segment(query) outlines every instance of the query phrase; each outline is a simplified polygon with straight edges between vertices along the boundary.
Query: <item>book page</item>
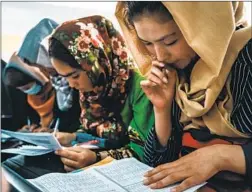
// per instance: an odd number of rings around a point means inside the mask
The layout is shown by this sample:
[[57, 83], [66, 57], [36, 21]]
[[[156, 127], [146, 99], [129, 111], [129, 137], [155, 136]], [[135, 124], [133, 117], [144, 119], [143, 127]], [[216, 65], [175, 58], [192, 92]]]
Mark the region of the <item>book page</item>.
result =
[[[155, 190], [151, 189], [147, 186], [143, 185], [144, 176], [143, 176], [147, 171], [153, 169], [147, 165], [142, 163], [134, 158], [129, 158], [125, 159], [119, 160], [104, 166], [94, 168], [98, 171], [98, 172], [105, 176], [109, 178], [116, 183], [126, 190], [130, 192], [140, 192], [145, 191], [147, 192], [152, 191], [165, 192], [169, 192], [175, 185], [170, 186], [162, 189], [157, 189]], [[200, 185], [193, 188], [194, 189], [190, 189], [186, 192], [192, 192], [201, 187], [203, 185]]]
[[49, 133], [30, 133], [16, 132], [4, 130], [2, 128], [1, 132], [8, 135], [29, 143], [33, 143], [31, 144], [42, 146], [49, 149], [56, 150], [62, 148], [58, 141], [53, 134]]
[[48, 149], [44, 147], [40, 146], [35, 146], [25, 145], [20, 146], [22, 147], [16, 148], [10, 148], [1, 150], [1, 153], [6, 153], [17, 154], [29, 156], [36, 156], [41, 155], [52, 152], [54, 150], [52, 149]]
[[53, 173], [42, 176], [35, 179], [28, 179], [29, 183], [30, 182], [42, 191], [45, 192], [122, 192], [126, 191], [119, 186], [109, 180], [105, 177], [101, 175], [96, 171], [92, 168], [90, 168], [90, 169], [75, 173]]

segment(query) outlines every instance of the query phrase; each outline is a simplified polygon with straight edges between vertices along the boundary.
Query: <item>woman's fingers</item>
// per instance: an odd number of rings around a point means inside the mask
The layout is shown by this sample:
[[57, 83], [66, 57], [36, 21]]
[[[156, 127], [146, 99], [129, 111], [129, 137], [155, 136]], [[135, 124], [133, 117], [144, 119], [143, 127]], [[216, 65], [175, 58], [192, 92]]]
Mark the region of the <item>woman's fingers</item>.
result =
[[142, 80], [140, 83], [141, 86], [143, 87], [150, 88], [156, 86], [157, 84], [148, 80]]
[[151, 72], [149, 76], [149, 80], [151, 76], [154, 76], [158, 78], [160, 83], [157, 84], [165, 83], [168, 83], [168, 80], [166, 76], [162, 70], [161, 68], [156, 68], [158, 67], [153, 66], [151, 70]]
[[197, 185], [200, 184], [197, 180], [198, 179], [194, 177], [190, 177], [186, 179], [177, 186], [171, 189], [173, 190], [170, 191], [175, 192], [181, 192], [185, 191], [185, 190]]
[[64, 164], [64, 169], [68, 172], [70, 172], [75, 170], [77, 170], [69, 166], [65, 165]]
[[70, 158], [61, 157], [61, 161], [62, 161], [64, 165], [74, 168], [79, 168], [79, 164], [78, 161], [70, 159]]
[[165, 67], [165, 64], [156, 60], [152, 61], [152, 66], [155, 66], [161, 68]]
[[144, 176], [147, 177], [151, 177], [151, 176], [156, 174], [166, 169], [171, 169], [179, 165], [179, 160], [169, 163], [167, 163], [160, 165], [153, 169], [147, 172], [146, 172]]
[[29, 129], [30, 132], [34, 132], [37, 127], [38, 129], [39, 125], [35, 124], [32, 124]]
[[152, 184], [148, 186], [153, 189], [157, 189], [162, 188], [167, 186], [172, 185], [185, 179], [189, 177], [189, 173], [188, 172], [184, 170], [185, 171], [176, 171], [170, 174], [168, 173], [167, 175], [164, 171], [163, 174], [163, 175], [162, 179], [158, 180], [157, 181], [152, 183]]
[[51, 132], [51, 129], [50, 129], [46, 127], [41, 127], [36, 129], [32, 132]]
[[55, 154], [60, 156], [63, 157], [70, 159], [75, 159], [75, 161], [78, 157], [78, 152], [72, 151], [67, 148], [62, 149], [64, 150], [57, 150], [56, 149]]
[[175, 169], [176, 170], [172, 169], [167, 169], [163, 170], [155, 174], [150, 177], [146, 177], [144, 181], [144, 185], [149, 185], [153, 183], [155, 183], [163, 179], [175, 171], [177, 170]]
[[77, 146], [73, 146], [75, 147], [69, 147], [67, 148], [69, 151], [78, 152], [78, 153], [83, 152], [86, 150], [90, 150], [88, 149], [87, 149]]
[[150, 75], [149, 73], [148, 80], [160, 86], [163, 84], [162, 80], [158, 77], [152, 73]]

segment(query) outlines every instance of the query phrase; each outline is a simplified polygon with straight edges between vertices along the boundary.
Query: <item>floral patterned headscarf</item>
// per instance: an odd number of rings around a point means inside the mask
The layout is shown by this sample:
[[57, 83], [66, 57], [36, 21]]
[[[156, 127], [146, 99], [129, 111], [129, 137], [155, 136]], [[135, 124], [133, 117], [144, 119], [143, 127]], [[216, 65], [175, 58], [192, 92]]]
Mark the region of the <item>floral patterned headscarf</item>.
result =
[[84, 93], [80, 92], [80, 101], [82, 109], [81, 116], [80, 118], [83, 130], [90, 133], [95, 134], [101, 137], [118, 140], [125, 133], [125, 129], [121, 120], [120, 112], [127, 96], [128, 89], [127, 84], [129, 78], [131, 65], [132, 62], [130, 58], [123, 39], [121, 35], [115, 29], [110, 21], [100, 16], [90, 16], [92, 17], [83, 18], [66, 22], [59, 26], [51, 36], [59, 41], [68, 49], [70, 54], [74, 57], [77, 62], [87, 74], [92, 83], [94, 88], [93, 91]]

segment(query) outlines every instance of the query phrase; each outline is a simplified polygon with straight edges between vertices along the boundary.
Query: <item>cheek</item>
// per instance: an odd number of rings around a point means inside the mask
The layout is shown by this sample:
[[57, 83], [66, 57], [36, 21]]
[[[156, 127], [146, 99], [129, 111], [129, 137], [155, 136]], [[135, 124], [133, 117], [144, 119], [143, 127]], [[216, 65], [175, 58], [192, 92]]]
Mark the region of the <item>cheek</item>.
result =
[[81, 76], [80, 74], [80, 78], [78, 80], [79, 85], [84, 88], [90, 88], [91, 82], [87, 75], [86, 74], [82, 74]]
[[190, 59], [194, 57], [195, 56], [195, 52], [193, 50], [187, 43], [185, 40], [181, 40], [183, 41], [179, 42], [178, 46], [176, 48], [176, 52], [178, 57], [182, 59]]
[[150, 46], [145, 46], [147, 50], [151, 55], [155, 55], [155, 53], [154, 46], [152, 45]]

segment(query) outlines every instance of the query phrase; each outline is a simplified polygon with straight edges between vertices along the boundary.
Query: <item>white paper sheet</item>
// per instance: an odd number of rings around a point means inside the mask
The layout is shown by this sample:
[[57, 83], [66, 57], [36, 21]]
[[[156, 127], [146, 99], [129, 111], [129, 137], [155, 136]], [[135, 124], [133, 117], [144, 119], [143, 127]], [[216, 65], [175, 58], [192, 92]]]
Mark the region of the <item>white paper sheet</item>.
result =
[[49, 149], [55, 150], [60, 149], [62, 148], [58, 141], [53, 134], [49, 133], [30, 133], [16, 132], [4, 130], [2, 128], [1, 132], [8, 135], [29, 143], [31, 143], [35, 145], [42, 146]]
[[1, 153], [6, 153], [17, 154], [29, 156], [36, 156], [41, 155], [52, 152], [53, 151], [55, 150], [51, 149], [48, 149], [44, 147], [40, 146], [32, 146], [28, 145], [24, 145], [18, 148], [13, 148], [5, 149], [1, 150]]

